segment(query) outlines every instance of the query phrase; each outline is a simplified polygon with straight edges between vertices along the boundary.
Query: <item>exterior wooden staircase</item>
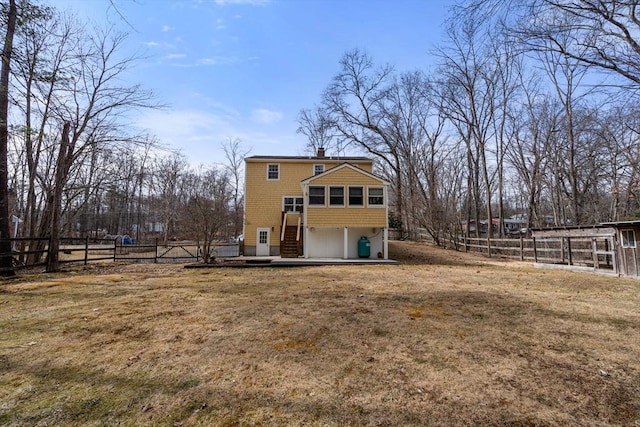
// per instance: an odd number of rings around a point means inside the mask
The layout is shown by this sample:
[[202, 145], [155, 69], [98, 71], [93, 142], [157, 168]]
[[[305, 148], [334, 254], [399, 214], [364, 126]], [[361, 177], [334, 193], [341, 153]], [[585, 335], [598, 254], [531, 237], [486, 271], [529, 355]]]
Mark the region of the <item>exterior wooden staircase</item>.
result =
[[280, 254], [282, 258], [294, 258], [298, 257], [298, 243], [296, 238], [297, 232], [297, 226], [286, 226], [284, 235], [285, 237], [281, 244]]
[[280, 254], [281, 258], [296, 258], [302, 254], [302, 234], [300, 218], [301, 217], [297, 216], [298, 221], [296, 225], [289, 225], [287, 222], [287, 214], [283, 213], [282, 229], [280, 245]]

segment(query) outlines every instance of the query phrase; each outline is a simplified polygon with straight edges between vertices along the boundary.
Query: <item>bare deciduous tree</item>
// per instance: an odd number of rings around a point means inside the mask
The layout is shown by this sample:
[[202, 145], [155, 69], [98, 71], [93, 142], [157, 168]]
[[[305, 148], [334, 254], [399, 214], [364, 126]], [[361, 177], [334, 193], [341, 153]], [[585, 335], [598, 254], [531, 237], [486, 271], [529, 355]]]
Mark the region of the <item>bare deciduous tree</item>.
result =
[[242, 188], [243, 182], [244, 158], [249, 155], [250, 150], [244, 150], [241, 146], [241, 140], [237, 138], [230, 138], [222, 144], [227, 162], [226, 167], [231, 177], [232, 182], [233, 200], [232, 214], [233, 220], [233, 237], [236, 238], [239, 236], [242, 229], [243, 213], [243, 193]]
[[2, 54], [2, 62], [0, 72], [0, 253], [4, 254], [0, 259], [0, 274], [4, 276], [12, 276], [15, 274], [13, 268], [11, 256], [7, 255], [11, 253], [10, 234], [9, 203], [8, 162], [8, 141], [9, 143], [8, 120], [9, 80], [10, 73], [11, 59], [13, 51], [13, 42], [17, 17], [17, 6], [15, 0], [10, 0], [7, 18], [7, 23]]
[[188, 178], [188, 184], [185, 188], [187, 192], [187, 198], [184, 211], [187, 223], [202, 245], [202, 255], [205, 263], [210, 262], [215, 244], [216, 239], [220, 238], [220, 233], [224, 230], [230, 218], [230, 203], [232, 199], [232, 192], [229, 174], [224, 170], [213, 168], [206, 170], [202, 170], [198, 173], [191, 173]]

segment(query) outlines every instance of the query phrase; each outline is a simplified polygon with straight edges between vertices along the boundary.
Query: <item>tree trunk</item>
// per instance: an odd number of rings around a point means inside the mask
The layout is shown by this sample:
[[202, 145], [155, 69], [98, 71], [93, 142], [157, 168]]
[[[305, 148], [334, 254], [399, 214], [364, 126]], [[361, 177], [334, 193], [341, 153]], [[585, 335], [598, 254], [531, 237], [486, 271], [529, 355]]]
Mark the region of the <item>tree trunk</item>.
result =
[[8, 104], [10, 64], [11, 60], [13, 40], [15, 30], [17, 14], [17, 9], [15, 0], [9, 0], [9, 10], [6, 33], [2, 55], [2, 63], [0, 73], [0, 253], [5, 255], [0, 258], [0, 275], [5, 276], [15, 276], [12, 263], [10, 235], [9, 205], [8, 170], [8, 160], [7, 156], [8, 148]]
[[47, 261], [47, 272], [54, 272], [59, 270], [60, 221], [62, 206], [62, 197], [65, 178], [68, 168], [69, 149], [70, 141], [69, 137], [70, 127], [70, 123], [66, 122], [63, 127], [60, 149], [57, 161], [56, 168], [55, 180], [52, 191], [53, 195], [52, 202], [50, 229], [50, 242]]

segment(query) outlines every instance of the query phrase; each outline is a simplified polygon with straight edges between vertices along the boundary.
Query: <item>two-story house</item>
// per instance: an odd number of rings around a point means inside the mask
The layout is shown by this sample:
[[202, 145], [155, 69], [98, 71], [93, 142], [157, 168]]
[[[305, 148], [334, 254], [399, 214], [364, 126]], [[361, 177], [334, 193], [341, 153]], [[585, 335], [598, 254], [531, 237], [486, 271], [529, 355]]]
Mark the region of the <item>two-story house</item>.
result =
[[373, 160], [362, 157], [326, 157], [323, 149], [319, 149], [316, 156], [253, 156], [245, 159], [245, 191], [244, 252], [245, 256], [268, 256], [353, 259], [366, 257], [388, 259], [388, 182], [373, 174]]

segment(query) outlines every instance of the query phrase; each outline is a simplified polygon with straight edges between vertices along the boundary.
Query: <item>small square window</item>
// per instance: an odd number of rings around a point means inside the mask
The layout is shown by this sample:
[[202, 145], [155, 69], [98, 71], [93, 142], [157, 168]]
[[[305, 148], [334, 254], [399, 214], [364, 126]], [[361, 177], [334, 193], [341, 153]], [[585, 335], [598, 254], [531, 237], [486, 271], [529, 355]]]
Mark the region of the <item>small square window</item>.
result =
[[279, 180], [279, 164], [268, 164], [267, 167], [267, 179], [270, 180]]
[[368, 206], [384, 206], [384, 195], [383, 188], [379, 187], [369, 187], [368, 190]]
[[349, 206], [364, 206], [364, 194], [362, 186], [350, 186], [348, 189], [348, 196]]
[[323, 173], [325, 170], [325, 165], [323, 164], [314, 164], [314, 176]]
[[325, 206], [325, 186], [309, 186], [309, 206]]
[[344, 187], [330, 187], [330, 193], [329, 202], [330, 206], [344, 206]]
[[636, 243], [635, 234], [634, 230], [621, 230], [622, 247], [625, 248], [634, 248], [636, 247]]

